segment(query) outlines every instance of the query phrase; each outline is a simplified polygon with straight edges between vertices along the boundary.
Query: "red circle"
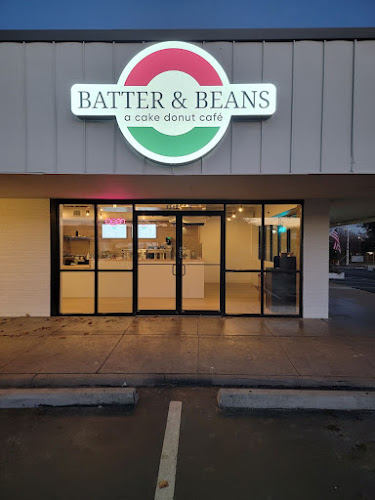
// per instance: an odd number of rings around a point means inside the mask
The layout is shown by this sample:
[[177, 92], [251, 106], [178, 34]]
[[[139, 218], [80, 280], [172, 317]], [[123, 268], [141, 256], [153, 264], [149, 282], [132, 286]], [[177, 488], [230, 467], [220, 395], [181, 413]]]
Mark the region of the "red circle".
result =
[[189, 74], [197, 81], [199, 85], [215, 85], [220, 86], [223, 84], [218, 74], [211, 64], [206, 61], [203, 57], [193, 52], [183, 49], [171, 48], [169, 49], [162, 49], [147, 56], [136, 65], [130, 73], [127, 78], [124, 85], [129, 86], [147, 86], [152, 79], [159, 74], [166, 71], [177, 70]]

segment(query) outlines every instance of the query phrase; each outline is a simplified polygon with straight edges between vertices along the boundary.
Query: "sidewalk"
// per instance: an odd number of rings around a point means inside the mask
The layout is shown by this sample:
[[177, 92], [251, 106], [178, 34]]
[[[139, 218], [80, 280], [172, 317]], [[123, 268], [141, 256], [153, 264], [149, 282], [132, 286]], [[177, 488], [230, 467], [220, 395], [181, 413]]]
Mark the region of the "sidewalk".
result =
[[331, 289], [331, 316], [329, 320], [313, 319], [189, 317], [110, 317], [0, 318], [0, 387], [31, 387], [102, 386], [182, 384], [300, 387], [358, 387], [375, 388], [375, 294], [334, 284]]

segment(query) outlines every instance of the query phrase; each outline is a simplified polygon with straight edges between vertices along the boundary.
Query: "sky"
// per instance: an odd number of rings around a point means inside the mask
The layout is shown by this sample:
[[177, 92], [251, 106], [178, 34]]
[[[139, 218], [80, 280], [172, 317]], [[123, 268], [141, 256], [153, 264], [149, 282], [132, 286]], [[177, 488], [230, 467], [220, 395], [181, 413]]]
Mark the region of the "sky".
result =
[[375, 27], [375, 0], [200, 0], [65, 0], [61, 1], [51, 0], [0, 0], [0, 29], [157, 29], [240, 28], [288, 28], [337, 27]]

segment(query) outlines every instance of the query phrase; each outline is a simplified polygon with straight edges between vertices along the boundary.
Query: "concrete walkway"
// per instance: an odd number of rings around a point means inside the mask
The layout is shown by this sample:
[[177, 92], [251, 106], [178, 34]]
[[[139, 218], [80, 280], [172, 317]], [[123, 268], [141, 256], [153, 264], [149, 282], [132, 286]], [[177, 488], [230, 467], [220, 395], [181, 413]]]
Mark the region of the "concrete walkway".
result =
[[362, 387], [375, 388], [375, 294], [334, 284], [331, 289], [331, 316], [329, 320], [313, 319], [189, 317], [108, 317], [0, 318], [0, 387], [98, 386], [153, 385], [171, 383], [297, 387]]

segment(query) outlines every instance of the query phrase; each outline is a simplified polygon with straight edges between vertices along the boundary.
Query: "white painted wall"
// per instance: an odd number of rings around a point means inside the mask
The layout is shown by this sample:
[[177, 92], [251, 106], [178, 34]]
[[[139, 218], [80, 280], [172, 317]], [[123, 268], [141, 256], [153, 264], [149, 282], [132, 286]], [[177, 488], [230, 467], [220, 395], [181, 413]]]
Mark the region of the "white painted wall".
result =
[[20, 316], [28, 314], [32, 316], [50, 316], [50, 212], [48, 199], [4, 199], [0, 200], [0, 316]]
[[304, 207], [304, 235], [303, 264], [304, 268], [303, 287], [303, 318], [328, 318], [329, 286], [328, 272], [329, 260], [329, 200], [306, 200]]

